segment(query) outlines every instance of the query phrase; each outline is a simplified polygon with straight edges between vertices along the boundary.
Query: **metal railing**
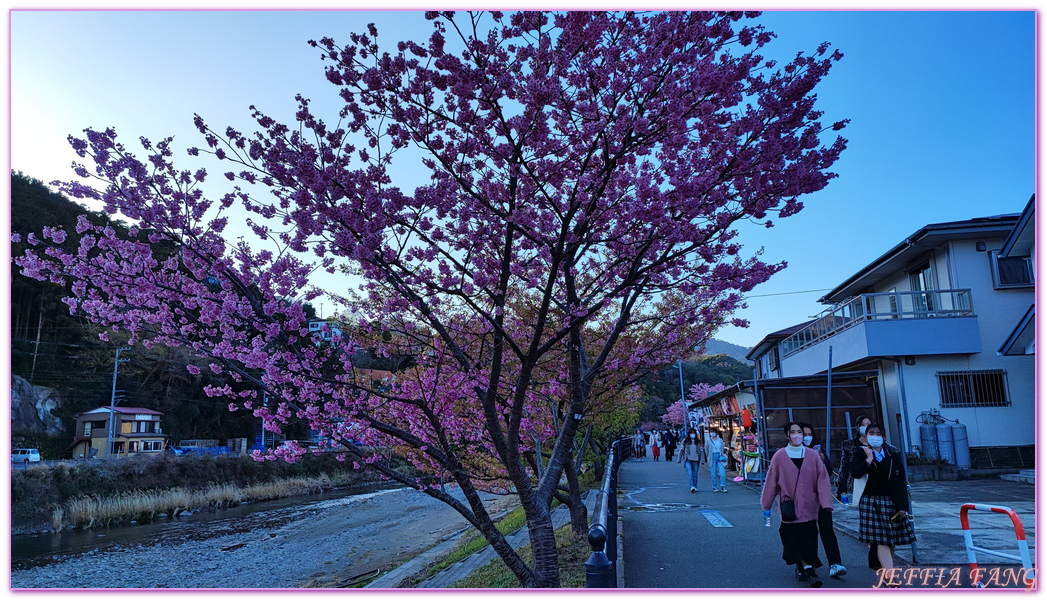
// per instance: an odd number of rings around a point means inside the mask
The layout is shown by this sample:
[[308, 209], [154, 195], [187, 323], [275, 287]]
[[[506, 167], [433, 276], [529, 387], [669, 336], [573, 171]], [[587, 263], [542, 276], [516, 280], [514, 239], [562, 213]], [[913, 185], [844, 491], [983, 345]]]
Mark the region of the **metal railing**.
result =
[[781, 346], [783, 356], [788, 356], [862, 322], [876, 320], [905, 319], [944, 317], [966, 317], [974, 315], [970, 288], [953, 290], [937, 290], [864, 294], [849, 299], [828, 309], [817, 317], [814, 322], [785, 339]]
[[617, 569], [618, 565], [617, 546], [618, 529], [617, 484], [618, 469], [622, 461], [631, 454], [631, 441], [627, 438], [615, 441], [611, 445], [606, 464], [603, 481], [598, 492], [596, 506], [587, 536], [592, 552], [585, 564], [586, 580], [586, 588], [617, 588]]

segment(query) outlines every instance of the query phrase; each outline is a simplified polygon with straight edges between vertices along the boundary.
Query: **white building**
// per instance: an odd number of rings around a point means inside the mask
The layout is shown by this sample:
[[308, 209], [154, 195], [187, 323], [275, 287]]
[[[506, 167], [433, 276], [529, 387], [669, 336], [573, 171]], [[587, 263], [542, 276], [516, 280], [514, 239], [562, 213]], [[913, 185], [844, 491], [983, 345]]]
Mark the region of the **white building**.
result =
[[[1032, 198], [1023, 213], [924, 226], [818, 300], [832, 306], [814, 320], [767, 336], [747, 356], [756, 362], [760, 379], [824, 374], [832, 363], [832, 371], [876, 371], [880, 402], [879, 413], [891, 442], [909, 451], [920, 444], [917, 416], [932, 409], [966, 426], [972, 461], [978, 466], [1031, 466], [1035, 440], [1034, 287], [1034, 202]], [[845, 428], [834, 416], [833, 429]]]

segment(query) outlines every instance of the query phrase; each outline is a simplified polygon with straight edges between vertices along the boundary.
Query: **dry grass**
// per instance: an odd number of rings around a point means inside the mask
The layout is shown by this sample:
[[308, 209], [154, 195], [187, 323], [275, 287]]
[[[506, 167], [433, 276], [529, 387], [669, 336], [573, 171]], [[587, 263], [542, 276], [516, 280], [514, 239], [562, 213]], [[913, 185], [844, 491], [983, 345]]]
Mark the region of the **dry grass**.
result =
[[246, 501], [256, 501], [304, 495], [321, 492], [334, 486], [336, 482], [326, 475], [313, 477], [300, 477], [253, 485], [243, 488], [230, 484], [212, 484], [202, 490], [193, 491], [180, 488], [161, 490], [136, 491], [103, 498], [97, 496], [76, 498], [66, 502], [64, 507], [57, 507], [51, 517], [56, 531], [61, 529], [67, 519], [71, 526], [89, 528], [96, 526], [105, 526], [126, 520], [150, 520], [161, 515], [175, 516], [184, 511], [221, 508], [237, 505]]
[[[592, 552], [585, 535], [577, 535], [572, 532], [570, 524], [555, 530], [556, 543], [561, 583], [561, 588], [585, 588], [585, 562]], [[496, 559], [479, 568], [466, 577], [454, 584], [454, 588], [477, 588], [481, 589], [502, 588], [520, 588], [519, 582], [501, 559]], [[526, 545], [518, 550], [520, 556], [528, 566], [533, 567], [533, 557], [530, 546]]]
[[52, 527], [54, 532], [60, 532], [63, 528], [63, 524], [65, 513], [61, 506], [55, 506], [52, 512]]

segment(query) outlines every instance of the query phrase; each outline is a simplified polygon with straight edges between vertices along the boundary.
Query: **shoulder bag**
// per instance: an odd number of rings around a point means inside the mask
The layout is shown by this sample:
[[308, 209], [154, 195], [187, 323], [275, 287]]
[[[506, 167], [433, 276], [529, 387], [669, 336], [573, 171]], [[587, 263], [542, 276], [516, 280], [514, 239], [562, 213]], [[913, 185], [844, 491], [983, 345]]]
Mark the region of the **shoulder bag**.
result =
[[[795, 504], [794, 500], [783, 493], [779, 501], [779, 505], [781, 513], [781, 517], [782, 521], [795, 521], [797, 517], [795, 510]], [[802, 462], [801, 467], [798, 471], [796, 483], [794, 487], [794, 494], [799, 480], [802, 467]]]

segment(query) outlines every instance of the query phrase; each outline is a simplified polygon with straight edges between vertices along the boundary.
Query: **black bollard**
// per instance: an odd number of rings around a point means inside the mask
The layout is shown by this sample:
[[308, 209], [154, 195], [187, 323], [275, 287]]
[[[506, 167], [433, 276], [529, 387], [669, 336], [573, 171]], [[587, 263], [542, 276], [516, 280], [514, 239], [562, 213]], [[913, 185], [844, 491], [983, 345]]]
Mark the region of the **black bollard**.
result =
[[586, 588], [616, 588], [616, 575], [614, 565], [608, 558], [604, 550], [607, 542], [607, 533], [603, 525], [595, 524], [590, 527], [587, 538], [592, 550], [591, 555], [585, 564]]

